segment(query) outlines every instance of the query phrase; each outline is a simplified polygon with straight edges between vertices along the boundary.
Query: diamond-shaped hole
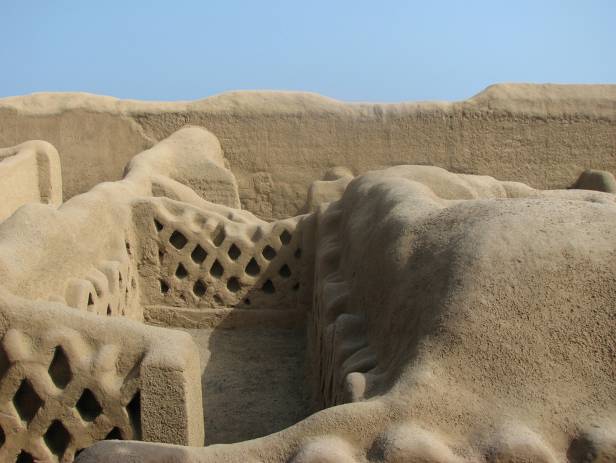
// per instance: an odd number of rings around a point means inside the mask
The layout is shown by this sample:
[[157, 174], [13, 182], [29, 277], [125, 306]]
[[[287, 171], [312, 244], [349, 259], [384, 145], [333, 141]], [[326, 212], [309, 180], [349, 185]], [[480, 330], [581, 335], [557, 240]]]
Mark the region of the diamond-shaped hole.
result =
[[30, 454], [24, 450], [22, 450], [15, 461], [17, 463], [34, 463], [34, 459], [31, 454]]
[[6, 437], [3, 429], [0, 426], [0, 448], [3, 446], [6, 441]]
[[213, 239], [213, 244], [217, 247], [218, 247], [222, 244], [226, 237], [226, 233], [224, 227], [225, 226], [218, 228], [215, 233], [216, 233], [214, 238]]
[[302, 255], [302, 251], [301, 248], [297, 248], [295, 252], [294, 251], [294, 256], [296, 259], [300, 259]]
[[182, 279], [186, 278], [188, 276], [188, 272], [182, 263], [179, 263], [176, 269], [175, 274], [177, 278]]
[[133, 431], [133, 440], [141, 440], [141, 410], [140, 395], [140, 391], [137, 391], [129, 403], [127, 404], [126, 409], [129, 416], [130, 421]]
[[69, 433], [62, 423], [58, 420], [54, 420], [43, 437], [46, 444], [52, 453], [61, 458], [68, 447], [71, 437]]
[[219, 278], [223, 275], [224, 271], [224, 269], [218, 260], [215, 260], [210, 269], [210, 274], [215, 277]]
[[287, 244], [291, 241], [292, 237], [292, 236], [286, 228], [280, 235], [279, 237], [282, 243], [286, 245]]
[[241, 254], [241, 250], [233, 243], [230, 247], [228, 251], [228, 253], [229, 257], [233, 260], [237, 260], [240, 256]]
[[260, 272], [260, 267], [254, 258], [251, 258], [251, 259], [248, 263], [245, 269], [246, 273], [251, 276], [255, 276], [259, 274]]
[[170, 288], [168, 284], [163, 280], [160, 280], [160, 289], [162, 294], [166, 294], [169, 292]]
[[77, 409], [82, 418], [86, 421], [94, 421], [102, 412], [102, 408], [92, 391], [88, 389], [85, 389], [76, 404]]
[[263, 248], [262, 252], [263, 258], [264, 256], [267, 260], [271, 260], [276, 256], [276, 252], [271, 246], [267, 245]]
[[284, 278], [289, 278], [291, 275], [291, 271], [287, 264], [284, 264], [279, 270], [278, 274]]
[[196, 264], [200, 264], [204, 262], [207, 257], [207, 252], [198, 243], [195, 248], [193, 250], [191, 254], [192, 259]]
[[202, 280], [197, 280], [194, 285], [193, 287], [193, 291], [194, 293], [197, 297], [201, 297], [205, 295], [207, 290], [206, 286]]
[[14, 405], [21, 419], [28, 423], [32, 421], [36, 414], [43, 404], [43, 402], [27, 379], [24, 379], [22, 382], [13, 399]]
[[158, 232], [162, 231], [164, 227], [162, 223], [156, 219], [154, 219], [154, 223], [155, 227]]
[[271, 294], [275, 293], [275, 288], [272, 281], [268, 279], [264, 284], [263, 283], [262, 290], [266, 293]]
[[241, 288], [241, 286], [239, 280], [235, 277], [231, 277], [227, 282], [227, 289], [232, 292], [238, 292]]
[[117, 427], [114, 427], [106, 436], [103, 440], [122, 440], [123, 438], [121, 430]]
[[56, 346], [53, 358], [49, 367], [48, 372], [55, 385], [60, 389], [64, 389], [72, 379], [72, 372], [70, 366], [69, 360], [61, 346]]
[[186, 237], [180, 232], [176, 230], [171, 235], [169, 239], [169, 241], [175, 248], [179, 250], [183, 248], [187, 243], [188, 241]]

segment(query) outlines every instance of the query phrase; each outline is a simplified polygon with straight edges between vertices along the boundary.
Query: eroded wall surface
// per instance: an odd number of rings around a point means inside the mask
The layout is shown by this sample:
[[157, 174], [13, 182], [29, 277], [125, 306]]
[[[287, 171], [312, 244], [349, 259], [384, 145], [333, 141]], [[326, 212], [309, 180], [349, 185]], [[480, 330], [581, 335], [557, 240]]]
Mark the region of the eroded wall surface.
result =
[[[78, 462], [255, 461], [288, 463], [437, 461], [452, 463], [484, 461], [582, 462], [616, 460], [614, 333], [616, 195], [581, 189], [542, 192], [521, 183], [450, 172], [431, 166], [399, 166], [354, 177], [348, 169], [330, 169], [323, 180], [312, 183], [307, 201], [312, 213], [268, 223], [239, 208], [238, 185], [215, 135], [195, 126], [182, 129], [129, 161], [123, 180], [103, 183], [55, 208], [39, 204], [24, 205], [0, 225], [0, 461], [70, 461], [78, 454]], [[203, 416], [217, 408], [203, 408], [198, 349], [187, 333], [144, 325], [143, 321], [171, 327], [238, 329], [257, 326], [306, 326], [307, 383], [316, 413], [275, 434], [230, 445], [203, 447]], [[614, 180], [610, 173], [589, 170], [574, 184], [611, 191]], [[116, 438], [142, 440], [146, 442], [118, 442]]]
[[[191, 462], [367, 463], [429, 462], [434, 463], [514, 462], [571, 463], [616, 461], [616, 427], [614, 423], [614, 299], [616, 195], [588, 190], [539, 191], [517, 182], [500, 182], [491, 177], [456, 174], [431, 166], [398, 166], [353, 178], [339, 199], [319, 205], [311, 216], [313, 240], [313, 300], [306, 313], [309, 382], [317, 411], [296, 424], [262, 438], [200, 448], [135, 442], [102, 441], [85, 450], [78, 463], [115, 463], [121, 457], [144, 463]], [[195, 240], [208, 241], [213, 234], [184, 206], [178, 208], [182, 222], [162, 210], [174, 205], [165, 198], [154, 198], [148, 215], [149, 231], [139, 232], [154, 262], [162, 244], [164, 265], [174, 242], [193, 250]], [[157, 301], [173, 301], [174, 293], [187, 296], [184, 280], [194, 278], [190, 272], [175, 270], [175, 288], [167, 285]], [[159, 277], [172, 278], [174, 266], [149, 264], [143, 280], [151, 279], [153, 290]], [[242, 271], [224, 257], [230, 249], [222, 241], [216, 251], [231, 271]], [[237, 278], [247, 290], [252, 280]], [[170, 239], [179, 230], [184, 240]], [[227, 223], [230, 233], [241, 227]], [[212, 211], [201, 211], [213, 220]], [[203, 271], [196, 278], [208, 278]]]
[[124, 167], [131, 157], [187, 124], [206, 127], [218, 138], [238, 184], [241, 203], [244, 208], [266, 219], [292, 216], [304, 211], [307, 191], [312, 182], [334, 166], [346, 166], [356, 175], [375, 169], [400, 164], [436, 165], [458, 173], [491, 175], [501, 180], [517, 180], [538, 188], [562, 188], [570, 186], [582, 171], [589, 168], [616, 171], [616, 85], [541, 85], [510, 84], [492, 86], [470, 100], [452, 103], [349, 104], [312, 94], [283, 92], [238, 92], [224, 94], [193, 102], [140, 102], [83, 94], [38, 94], [0, 100], [0, 146], [11, 146], [33, 138], [45, 139], [57, 147], [62, 159], [65, 199], [87, 190], [100, 181], [120, 179]]

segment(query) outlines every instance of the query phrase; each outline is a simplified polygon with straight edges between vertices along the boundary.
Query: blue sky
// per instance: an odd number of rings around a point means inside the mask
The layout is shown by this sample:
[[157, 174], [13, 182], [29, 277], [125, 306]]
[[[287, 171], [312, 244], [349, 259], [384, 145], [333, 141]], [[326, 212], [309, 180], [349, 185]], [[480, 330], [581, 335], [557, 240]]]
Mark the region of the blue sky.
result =
[[451, 100], [466, 99], [494, 82], [616, 83], [616, 0], [503, 0], [415, 1], [311, 0], [129, 1], [0, 0], [0, 97], [42, 91], [83, 91], [125, 98], [167, 100], [196, 99], [229, 90], [242, 89], [272, 89], [312, 91], [343, 100], [358, 101]]

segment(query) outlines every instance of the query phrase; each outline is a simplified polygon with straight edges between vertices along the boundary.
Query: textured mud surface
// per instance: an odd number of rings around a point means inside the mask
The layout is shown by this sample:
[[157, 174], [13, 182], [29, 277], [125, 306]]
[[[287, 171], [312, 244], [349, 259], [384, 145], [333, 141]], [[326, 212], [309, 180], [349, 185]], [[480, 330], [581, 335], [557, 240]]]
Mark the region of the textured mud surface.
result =
[[0, 100], [0, 146], [11, 146], [29, 139], [47, 140], [56, 147], [62, 159], [65, 199], [84, 192], [100, 182], [121, 179], [125, 164], [135, 155], [188, 124], [206, 128], [218, 138], [238, 184], [242, 207], [263, 218], [283, 218], [302, 212], [308, 187], [333, 166], [346, 166], [356, 175], [375, 169], [402, 164], [436, 165], [460, 173], [491, 175], [503, 180], [521, 181], [537, 188], [564, 188], [586, 168], [615, 171], [616, 85], [545, 85], [501, 84], [492, 86], [470, 99], [454, 103], [406, 102], [396, 104], [346, 103], [314, 94], [295, 92], [231, 92], [192, 102], [142, 102], [85, 94], [37, 94]]
[[205, 444], [232, 443], [264, 436], [283, 429], [303, 419], [307, 414], [307, 406], [305, 386], [305, 337], [302, 330], [265, 329], [254, 328], [245, 330], [211, 329], [198, 330], [192, 329], [186, 330], [198, 345], [201, 361], [204, 412]]
[[[130, 159], [120, 181], [103, 183], [60, 204], [59, 162], [70, 166], [65, 187], [76, 193], [108, 176], [94, 164], [72, 162], [65, 149], [34, 141], [0, 151], [0, 186], [17, 194], [5, 207], [0, 234], [0, 461], [35, 461], [95, 463], [219, 463], [346, 463], [616, 462], [616, 317], [616, 204], [613, 154], [616, 147], [616, 86], [496, 86], [466, 102], [448, 104], [346, 105], [309, 95], [252, 93], [227, 95], [192, 104], [154, 105], [72, 95], [26, 97], [1, 101], [12, 120], [62, 118], [85, 106], [94, 114], [122, 114], [148, 145], [186, 122], [193, 123]], [[104, 163], [121, 148], [100, 145], [95, 158]], [[212, 132], [193, 125], [212, 125]]]

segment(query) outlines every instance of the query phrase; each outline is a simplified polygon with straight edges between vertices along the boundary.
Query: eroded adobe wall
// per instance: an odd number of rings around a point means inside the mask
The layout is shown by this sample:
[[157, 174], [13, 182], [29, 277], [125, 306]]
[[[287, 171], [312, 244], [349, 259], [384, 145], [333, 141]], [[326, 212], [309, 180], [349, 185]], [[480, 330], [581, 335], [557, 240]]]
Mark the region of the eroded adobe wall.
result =
[[616, 171], [616, 85], [496, 85], [464, 102], [448, 103], [349, 104], [312, 94], [279, 92], [242, 92], [225, 94], [193, 102], [158, 103], [129, 101], [84, 94], [41, 94], [0, 100], [0, 146], [9, 146], [34, 138], [47, 140], [57, 148], [62, 158], [65, 199], [87, 190], [99, 181], [119, 179], [126, 163], [134, 155], [187, 124], [204, 126], [218, 137], [238, 183], [243, 207], [264, 218], [279, 218], [295, 215], [302, 210], [310, 183], [334, 166], [346, 166], [356, 175], [372, 169], [399, 164], [432, 164], [455, 172], [491, 175], [499, 179], [521, 181], [538, 188], [568, 187], [587, 168]]
[[[310, 229], [312, 222], [310, 216], [303, 216], [267, 223], [256, 218], [233, 215], [233, 210], [228, 208], [229, 218], [212, 210], [198, 209], [184, 203], [161, 198], [142, 200], [135, 205], [133, 215], [140, 240], [139, 248], [142, 303], [144, 307], [144, 317], [149, 323], [188, 327], [217, 326], [222, 311], [231, 316], [224, 318], [225, 326], [249, 325], [255, 322], [262, 326], [266, 323], [284, 327], [301, 325], [311, 299], [312, 276], [309, 263], [301, 259], [310, 253], [311, 242]], [[228, 312], [232, 307], [235, 314]]]
[[5, 219], [21, 206], [26, 203], [37, 202], [59, 206], [62, 201], [62, 185], [60, 159], [56, 149], [51, 145], [43, 141], [29, 141], [19, 145], [0, 149], [0, 196], [2, 200], [0, 207], [0, 221]]

